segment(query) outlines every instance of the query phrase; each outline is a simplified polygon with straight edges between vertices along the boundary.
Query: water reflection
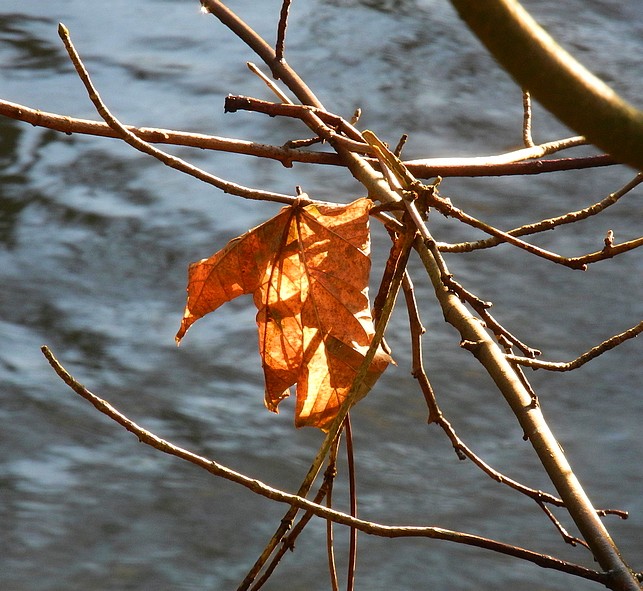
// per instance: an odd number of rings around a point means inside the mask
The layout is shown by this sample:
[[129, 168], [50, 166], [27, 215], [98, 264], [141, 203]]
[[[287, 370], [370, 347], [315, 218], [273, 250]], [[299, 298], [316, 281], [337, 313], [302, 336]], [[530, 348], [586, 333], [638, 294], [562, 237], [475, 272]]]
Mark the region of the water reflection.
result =
[[0, 41], [3, 47], [2, 62], [4, 73], [8, 79], [17, 76], [31, 76], [37, 72], [44, 72], [49, 75], [69, 68], [69, 64], [60, 46], [40, 35], [45, 31], [50, 30], [57, 24], [55, 20], [40, 16], [17, 13], [0, 14]]

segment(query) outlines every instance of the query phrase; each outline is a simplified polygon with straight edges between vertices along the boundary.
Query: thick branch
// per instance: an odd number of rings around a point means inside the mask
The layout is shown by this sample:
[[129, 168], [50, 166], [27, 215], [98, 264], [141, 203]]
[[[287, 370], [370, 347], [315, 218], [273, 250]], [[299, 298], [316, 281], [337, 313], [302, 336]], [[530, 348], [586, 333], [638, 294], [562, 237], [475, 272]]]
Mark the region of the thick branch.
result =
[[546, 108], [565, 124], [622, 162], [643, 171], [643, 112], [623, 100], [610, 88], [587, 70], [557, 44], [536, 22], [516, 0], [451, 0], [460, 15], [486, 47], [514, 79]]

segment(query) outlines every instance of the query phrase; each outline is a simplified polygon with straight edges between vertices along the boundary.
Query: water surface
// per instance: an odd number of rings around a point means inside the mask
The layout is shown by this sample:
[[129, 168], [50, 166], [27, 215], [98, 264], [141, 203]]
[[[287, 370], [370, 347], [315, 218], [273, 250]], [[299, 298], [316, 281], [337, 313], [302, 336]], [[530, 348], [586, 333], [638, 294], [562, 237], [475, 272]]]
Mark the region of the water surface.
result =
[[[279, 487], [295, 491], [322, 439], [313, 429], [294, 431], [290, 400], [278, 416], [265, 411], [251, 299], [234, 302], [193, 329], [179, 350], [173, 345], [184, 302], [187, 263], [208, 255], [279, 209], [228, 196], [168, 169], [115, 140], [63, 135], [3, 119], [0, 123], [0, 523], [0, 587], [11, 591], [163, 589], [233, 589], [260, 552], [285, 509], [142, 445], [70, 392], [53, 374], [38, 350], [45, 342], [83, 383], [145, 427], [188, 448]], [[279, 144], [309, 134], [299, 124], [246, 113], [223, 115], [223, 100], [228, 92], [272, 98], [243, 65], [254, 56], [211, 17], [199, 14], [197, 1], [53, 1], [42, 3], [5, 0], [0, 8], [0, 96], [31, 107], [80, 117], [97, 118], [57, 39], [57, 22], [65, 22], [107, 105], [126, 123], [188, 130]], [[330, 110], [349, 116], [359, 105], [365, 125], [393, 144], [403, 131], [410, 134], [406, 157], [485, 155], [520, 146], [521, 96], [457, 18], [447, 1], [304, 0], [293, 4], [286, 55]], [[401, 308], [394, 316], [388, 337], [398, 363], [353, 413], [362, 516], [386, 523], [438, 525], [497, 538], [593, 566], [586, 550], [566, 547], [535, 505], [499, 486], [456, 457], [438, 429], [426, 427], [426, 410], [411, 376], [405, 316]], [[493, 252], [447, 258], [458, 279], [485, 300], [493, 300], [495, 316], [549, 359], [568, 360], [643, 317], [641, 255], [629, 254], [575, 273], [505, 247]], [[628, 522], [606, 521], [629, 561], [643, 556], [643, 490], [640, 479], [641, 347], [635, 340], [571, 374], [530, 373], [552, 426], [595, 504], [631, 511]], [[461, 436], [496, 468], [537, 488], [552, 489], [512, 416], [477, 363], [458, 347], [457, 335], [444, 323], [416, 263], [412, 263], [426, 334], [427, 365], [442, 406]], [[597, 589], [595, 585], [482, 551], [429, 540], [386, 540], [361, 536], [357, 583], [359, 589]], [[526, 2], [564, 45], [638, 107], [643, 88], [641, 1], [614, 2]], [[446, 180], [442, 192], [473, 214], [507, 228], [589, 205], [625, 184], [634, 174], [624, 167], [523, 178]], [[173, 152], [235, 182], [291, 194], [299, 184], [314, 197], [347, 202], [363, 193], [344, 170], [297, 165], [292, 169], [250, 158], [175, 148]], [[539, 237], [539, 245], [573, 256], [599, 249], [608, 228], [622, 241], [641, 234], [641, 189], [598, 219]], [[268, 584], [269, 589], [328, 589], [322, 524], [314, 522]], [[238, 0], [231, 5], [272, 40], [280, 2]], [[535, 140], [546, 141], [571, 133], [535, 107]], [[474, 234], [435, 214], [430, 227], [439, 240], [456, 241]], [[380, 261], [389, 248], [381, 231], [376, 231], [375, 258]], [[341, 509], [345, 486], [340, 482], [335, 496]], [[346, 540], [337, 532], [341, 566]]]

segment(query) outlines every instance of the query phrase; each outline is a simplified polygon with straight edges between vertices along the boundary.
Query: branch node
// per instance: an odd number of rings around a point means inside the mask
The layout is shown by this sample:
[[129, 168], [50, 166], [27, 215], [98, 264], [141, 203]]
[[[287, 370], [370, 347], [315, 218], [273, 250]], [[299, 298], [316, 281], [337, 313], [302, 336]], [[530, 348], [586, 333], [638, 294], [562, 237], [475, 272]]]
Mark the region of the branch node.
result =
[[469, 351], [473, 353], [474, 355], [478, 353], [484, 344], [484, 340], [474, 340], [476, 341], [465, 339], [460, 342], [460, 347]]

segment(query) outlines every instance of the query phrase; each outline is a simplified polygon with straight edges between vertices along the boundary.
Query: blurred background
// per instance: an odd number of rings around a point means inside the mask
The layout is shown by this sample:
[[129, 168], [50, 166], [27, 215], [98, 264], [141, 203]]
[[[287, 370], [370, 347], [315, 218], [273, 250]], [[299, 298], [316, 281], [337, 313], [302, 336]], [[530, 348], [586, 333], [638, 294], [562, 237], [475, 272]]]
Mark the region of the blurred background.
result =
[[[289, 492], [297, 489], [323, 437], [319, 431], [293, 428], [293, 400], [284, 401], [279, 416], [266, 412], [251, 298], [240, 298], [198, 323], [177, 350], [173, 340], [182, 316], [188, 263], [209, 256], [235, 236], [278, 212], [279, 207], [229, 196], [178, 173], [112, 139], [69, 136], [0, 117], [0, 587], [6, 591], [235, 589], [262, 549], [287, 509], [143, 445], [71, 392], [52, 372], [38, 349], [45, 343], [80, 381], [144, 427], [180, 445]], [[126, 124], [201, 132], [275, 144], [310, 135], [300, 123], [250, 113], [222, 114], [227, 93], [273, 98], [244, 65], [255, 57], [211, 16], [201, 14], [197, 0], [51, 0], [47, 3], [4, 0], [0, 6], [0, 97], [32, 108], [99, 120], [57, 37], [57, 22], [65, 22], [106, 104]], [[406, 158], [491, 155], [521, 146], [521, 92], [484, 51], [445, 0], [299, 0], [291, 8], [286, 56], [329, 109], [348, 117], [361, 106], [361, 125], [393, 144], [407, 132]], [[593, 567], [588, 551], [567, 546], [534, 503], [488, 479], [468, 462], [459, 462], [440, 430], [426, 425], [427, 410], [410, 372], [407, 319], [400, 305], [386, 335], [397, 362], [352, 413], [361, 517], [389, 524], [434, 525], [496, 538]], [[568, 360], [642, 319], [642, 258], [635, 252], [591, 266], [585, 273], [561, 268], [506, 246], [473, 255], [448, 255], [447, 262], [461, 284], [494, 305], [494, 316], [549, 360]], [[605, 519], [625, 558], [640, 569], [643, 552], [641, 342], [631, 341], [569, 375], [529, 371], [549, 422], [595, 505], [629, 510], [630, 520]], [[461, 437], [492, 466], [535, 488], [553, 489], [512, 415], [477, 361], [458, 347], [458, 336], [443, 320], [416, 260], [411, 265], [426, 327], [426, 363], [441, 406]], [[360, 535], [356, 589], [597, 589], [597, 585], [484, 551], [427, 539], [388, 540]], [[568, 50], [632, 102], [643, 107], [643, 1], [525, 1], [526, 6]], [[610, 168], [525, 177], [444, 180], [441, 193], [472, 214], [506, 229], [587, 206], [618, 189], [635, 175], [629, 168]], [[243, 184], [291, 194], [297, 184], [315, 198], [348, 202], [364, 193], [344, 169], [298, 164], [289, 170], [274, 162], [183, 148], [167, 148], [213, 173]], [[640, 235], [643, 210], [640, 188], [598, 218], [535, 238], [534, 242], [571, 257], [598, 250], [609, 228], [620, 242]], [[323, 524], [314, 519], [265, 589], [329, 589]], [[234, 0], [228, 4], [272, 43], [281, 1]], [[534, 140], [541, 142], [574, 135], [534, 107]], [[435, 214], [429, 224], [436, 239], [451, 242], [479, 235]], [[390, 245], [374, 222], [374, 286]], [[335, 497], [338, 508], [346, 508], [345, 466], [342, 462]], [[346, 532], [336, 529], [338, 564], [345, 568]], [[574, 532], [563, 512], [556, 515]]]

